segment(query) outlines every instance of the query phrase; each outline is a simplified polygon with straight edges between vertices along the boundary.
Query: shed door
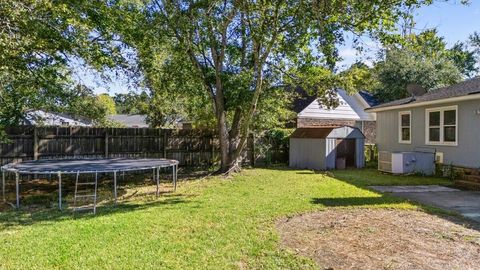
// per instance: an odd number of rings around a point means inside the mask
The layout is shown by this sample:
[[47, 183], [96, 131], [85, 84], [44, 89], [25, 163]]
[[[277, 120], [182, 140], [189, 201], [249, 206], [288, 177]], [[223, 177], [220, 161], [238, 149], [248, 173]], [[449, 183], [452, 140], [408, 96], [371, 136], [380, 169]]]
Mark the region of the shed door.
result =
[[345, 158], [346, 162], [345, 163], [346, 167], [356, 167], [355, 164], [355, 158], [356, 146], [355, 139], [337, 139], [337, 158]]

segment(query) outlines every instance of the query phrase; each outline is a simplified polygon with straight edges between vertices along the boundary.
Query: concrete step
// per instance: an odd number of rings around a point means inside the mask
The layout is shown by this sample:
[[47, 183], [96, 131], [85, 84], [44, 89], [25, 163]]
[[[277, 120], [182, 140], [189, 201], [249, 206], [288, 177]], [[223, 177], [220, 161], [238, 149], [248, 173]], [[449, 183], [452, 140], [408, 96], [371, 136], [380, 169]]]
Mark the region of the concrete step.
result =
[[480, 175], [464, 175], [463, 179], [469, 181], [473, 182], [477, 182], [480, 183]]
[[472, 182], [480, 183], [480, 176], [478, 175], [465, 175], [464, 174], [463, 179], [467, 181]]
[[480, 170], [478, 169], [466, 168], [462, 168], [464, 169], [460, 169], [467, 175], [469, 175], [480, 176]]
[[479, 182], [475, 182], [464, 180], [455, 180], [455, 186], [461, 188], [465, 189], [472, 190], [480, 191], [480, 184]]

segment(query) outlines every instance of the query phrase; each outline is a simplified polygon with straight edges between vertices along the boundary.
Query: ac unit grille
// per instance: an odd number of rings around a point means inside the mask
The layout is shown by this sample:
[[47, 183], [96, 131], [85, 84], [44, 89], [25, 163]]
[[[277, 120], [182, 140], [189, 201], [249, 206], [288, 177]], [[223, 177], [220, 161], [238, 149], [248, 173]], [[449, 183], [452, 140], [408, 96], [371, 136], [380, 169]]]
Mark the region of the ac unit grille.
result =
[[378, 165], [378, 170], [391, 173], [392, 171], [392, 157], [391, 152], [385, 151], [381, 151], [379, 152]]

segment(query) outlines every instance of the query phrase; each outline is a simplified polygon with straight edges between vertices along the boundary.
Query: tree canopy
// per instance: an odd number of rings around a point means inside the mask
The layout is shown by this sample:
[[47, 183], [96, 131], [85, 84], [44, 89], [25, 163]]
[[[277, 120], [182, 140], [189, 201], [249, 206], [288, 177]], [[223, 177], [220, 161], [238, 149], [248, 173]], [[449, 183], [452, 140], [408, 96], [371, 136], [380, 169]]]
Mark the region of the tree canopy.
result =
[[[393, 44], [399, 20], [410, 17], [411, 10], [430, 3], [434, 0], [372, 0], [302, 1], [286, 0], [272, 1], [226, 0], [193, 1], [179, 0], [146, 0], [80, 1], [14, 0], [0, 3], [0, 98], [5, 105], [0, 110], [0, 124], [14, 124], [26, 109], [37, 108], [64, 110], [93, 117], [114, 112], [112, 100], [105, 96], [95, 97], [90, 89], [72, 81], [72, 62], [82, 63], [101, 72], [118, 67], [135, 72], [146, 92], [114, 97], [120, 112], [148, 114], [148, 119], [153, 126], [167, 126], [181, 119], [192, 120], [200, 126], [215, 128], [218, 133], [221, 158], [221, 171], [225, 172], [240, 168], [243, 151], [251, 129], [266, 129], [279, 123], [279, 119], [288, 118], [289, 93], [283, 90], [284, 85], [304, 85], [321, 96], [328, 96], [333, 88], [358, 89], [361, 83], [372, 86], [392, 84], [394, 92], [384, 92], [384, 100], [393, 99], [407, 83], [414, 81], [430, 88], [456, 81], [463, 75], [470, 76], [476, 71], [471, 53], [462, 42], [447, 50], [442, 39], [437, 38], [436, 33], [426, 32], [421, 35], [412, 36], [408, 42], [387, 48], [384, 59], [377, 65], [373, 74], [365, 67], [357, 65], [343, 72], [336, 71], [336, 62], [341, 59], [337, 47], [345, 42], [346, 33], [356, 37], [367, 36], [384, 44]], [[397, 74], [402, 74], [402, 80], [398, 80]]]
[[370, 89], [373, 90], [381, 101], [389, 101], [406, 97], [410, 95], [407, 91], [407, 85], [412, 84], [420, 85], [428, 91], [441, 87], [450, 85], [459, 82], [465, 77], [471, 77], [478, 73], [474, 51], [468, 48], [464, 43], [458, 42], [451, 48], [447, 48], [447, 44], [442, 37], [438, 37], [437, 30], [433, 29], [424, 31], [418, 34], [409, 34], [399, 43], [387, 45], [380, 56], [379, 60], [371, 70], [375, 83], [372, 83]]
[[[259, 114], [259, 108], [275, 91], [269, 91], [282, 84], [289, 70], [301, 69], [316, 64], [332, 72], [339, 57], [337, 45], [343, 43], [345, 33], [366, 34], [374, 38], [382, 39], [393, 29], [406, 8], [417, 7], [432, 2], [419, 0], [367, 1], [235, 1], [191, 1], [151, 0], [138, 5], [138, 1], [126, 2], [116, 7], [130, 13], [128, 20], [133, 28], [122, 34], [128, 44], [137, 50], [140, 64], [146, 75], [146, 86], [152, 89], [161, 89], [173, 94], [168, 102], [175, 102], [182, 98], [189, 97], [186, 101], [180, 103], [202, 108], [213, 117], [220, 141], [222, 170], [226, 171], [239, 166], [248, 133]], [[164, 93], [155, 90], [154, 99], [157, 94], [161, 102], [165, 102]], [[330, 81], [343, 85], [342, 80], [331, 74]]]
[[[64, 107], [71, 107], [77, 85], [72, 78], [72, 62], [80, 59], [87, 65], [100, 71], [122, 65], [124, 58], [121, 52], [123, 44], [115, 42], [115, 32], [111, 31], [111, 25], [108, 7], [104, 1], [93, 1], [83, 0], [75, 1], [61, 0], [57, 1], [41, 0], [10, 0], [0, 2], [0, 69], [0, 125], [14, 125], [18, 123], [27, 109], [43, 109], [57, 111], [62, 111]], [[76, 113], [82, 114], [88, 111], [77, 111]]]

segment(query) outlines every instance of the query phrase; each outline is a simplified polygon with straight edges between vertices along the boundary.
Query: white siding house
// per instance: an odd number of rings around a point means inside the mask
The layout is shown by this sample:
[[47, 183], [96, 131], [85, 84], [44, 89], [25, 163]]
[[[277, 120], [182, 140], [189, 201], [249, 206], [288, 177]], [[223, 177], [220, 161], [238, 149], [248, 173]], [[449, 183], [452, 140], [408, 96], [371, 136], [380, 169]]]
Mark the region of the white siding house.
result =
[[365, 112], [365, 109], [370, 108], [370, 106], [358, 92], [352, 95], [348, 95], [345, 90], [337, 90], [337, 97], [339, 102], [339, 106], [335, 108], [328, 108], [320, 104], [317, 98], [312, 102], [296, 116], [300, 119], [334, 119], [343, 120], [366, 121], [375, 121], [376, 117], [375, 113], [371, 113]]
[[302, 110], [297, 115], [297, 128], [308, 127], [313, 127], [330, 126], [334, 125], [341, 126], [345, 125], [359, 128], [365, 135], [367, 143], [375, 143], [375, 128], [376, 114], [371, 112], [366, 112], [365, 110], [376, 104], [373, 98], [367, 92], [361, 92], [350, 95], [345, 90], [337, 89], [335, 98], [338, 100], [338, 106], [334, 108], [329, 108], [321, 104], [318, 99], [314, 99]]

